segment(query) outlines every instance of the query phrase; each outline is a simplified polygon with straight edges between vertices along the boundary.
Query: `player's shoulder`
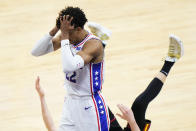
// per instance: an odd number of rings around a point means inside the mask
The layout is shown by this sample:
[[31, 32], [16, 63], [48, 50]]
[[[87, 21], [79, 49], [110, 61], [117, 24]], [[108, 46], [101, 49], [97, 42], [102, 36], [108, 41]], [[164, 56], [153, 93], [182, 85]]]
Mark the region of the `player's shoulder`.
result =
[[102, 41], [100, 39], [96, 38], [92, 38], [88, 40], [88, 42], [87, 40], [83, 46], [84, 50], [86, 48], [97, 49], [95, 50], [102, 49], [103, 48]]
[[103, 50], [103, 46], [101, 41], [97, 39], [91, 39], [86, 42], [85, 43], [82, 48], [82, 51], [87, 52], [85, 53], [91, 54], [91, 55], [96, 57], [100, 55], [101, 53], [102, 55]]
[[90, 33], [89, 32], [89, 36], [86, 42], [87, 43], [93, 43], [98, 44], [102, 44], [102, 42], [99, 38], [99, 37], [96, 36]]

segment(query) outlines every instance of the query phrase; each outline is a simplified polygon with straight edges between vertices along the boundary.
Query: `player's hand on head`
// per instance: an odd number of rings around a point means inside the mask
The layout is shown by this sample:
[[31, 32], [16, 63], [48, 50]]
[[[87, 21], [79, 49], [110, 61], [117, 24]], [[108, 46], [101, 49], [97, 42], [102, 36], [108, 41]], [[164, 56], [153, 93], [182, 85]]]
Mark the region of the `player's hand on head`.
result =
[[49, 33], [51, 36], [55, 36], [59, 30], [60, 28], [60, 22], [59, 15], [56, 20], [56, 22], [55, 26], [51, 29]]
[[117, 106], [121, 112], [122, 114], [117, 113], [117, 117], [118, 116], [127, 121], [134, 121], [135, 120], [134, 115], [131, 109], [126, 106], [122, 105], [123, 104], [118, 104]]
[[35, 83], [35, 87], [40, 97], [42, 97], [46, 94], [44, 94], [44, 90], [41, 88], [40, 84], [40, 80], [39, 76], [38, 76]]
[[66, 15], [60, 17], [60, 28], [62, 33], [69, 33], [69, 31], [74, 29], [74, 24], [72, 24], [73, 17], [72, 17], [68, 15], [64, 16]]
[[62, 11], [60, 11], [57, 18], [56, 19], [56, 26], [59, 30], [60, 29], [61, 23], [60, 24], [60, 19], [63, 15]]

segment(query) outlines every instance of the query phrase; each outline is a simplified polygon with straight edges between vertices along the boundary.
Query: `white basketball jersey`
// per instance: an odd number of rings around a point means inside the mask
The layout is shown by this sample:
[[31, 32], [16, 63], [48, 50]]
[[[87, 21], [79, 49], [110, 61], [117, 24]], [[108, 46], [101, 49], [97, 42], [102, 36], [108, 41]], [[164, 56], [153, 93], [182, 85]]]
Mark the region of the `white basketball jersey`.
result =
[[[104, 61], [102, 61], [102, 62], [94, 64], [95, 63], [90, 63], [79, 69], [71, 73], [66, 73], [65, 76], [65, 85], [64, 85], [67, 91], [68, 95], [86, 96], [95, 94], [96, 93], [102, 89], [102, 86], [104, 78]], [[89, 35], [81, 42], [76, 45], [71, 45], [71, 49], [73, 54], [75, 55], [76, 53], [80, 51], [85, 43], [86, 42], [91, 39], [98, 39], [99, 41], [99, 38], [91, 34], [87, 34]]]

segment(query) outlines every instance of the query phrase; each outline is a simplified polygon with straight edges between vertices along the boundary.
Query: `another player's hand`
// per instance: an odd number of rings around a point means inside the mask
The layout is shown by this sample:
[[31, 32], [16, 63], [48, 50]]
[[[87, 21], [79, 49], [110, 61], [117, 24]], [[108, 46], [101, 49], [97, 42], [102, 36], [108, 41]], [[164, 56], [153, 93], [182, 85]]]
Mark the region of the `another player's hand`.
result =
[[126, 106], [122, 105], [123, 104], [118, 104], [117, 106], [122, 113], [122, 114], [117, 113], [118, 116], [125, 120], [129, 122], [135, 122], [134, 114], [133, 113], [131, 109]]
[[71, 17], [68, 15], [62, 17], [61, 15], [60, 20], [60, 29], [63, 36], [64, 37], [69, 37], [69, 32], [74, 29], [74, 25], [72, 23], [73, 17]]
[[44, 95], [44, 91], [41, 87], [40, 84], [40, 80], [39, 76], [38, 76], [35, 83], [35, 87], [40, 97], [44, 97], [45, 93]]

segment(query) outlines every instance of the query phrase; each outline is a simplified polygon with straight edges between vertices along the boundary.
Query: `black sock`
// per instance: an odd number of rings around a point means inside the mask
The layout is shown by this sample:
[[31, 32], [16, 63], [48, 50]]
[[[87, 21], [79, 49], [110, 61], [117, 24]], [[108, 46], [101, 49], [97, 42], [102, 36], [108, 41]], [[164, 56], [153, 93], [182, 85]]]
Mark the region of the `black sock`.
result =
[[160, 72], [161, 72], [167, 76], [171, 68], [175, 62], [165, 61], [165, 62]]

